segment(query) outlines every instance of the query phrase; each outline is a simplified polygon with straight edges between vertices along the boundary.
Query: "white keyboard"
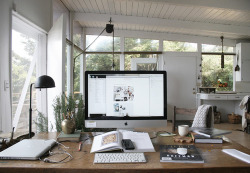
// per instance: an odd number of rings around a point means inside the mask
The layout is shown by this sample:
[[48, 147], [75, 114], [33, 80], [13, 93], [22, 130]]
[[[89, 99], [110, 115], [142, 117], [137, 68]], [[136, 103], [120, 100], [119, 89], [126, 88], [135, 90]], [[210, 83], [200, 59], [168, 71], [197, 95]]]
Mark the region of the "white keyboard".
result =
[[145, 153], [95, 153], [94, 163], [145, 163], [146, 161], [144, 154]]

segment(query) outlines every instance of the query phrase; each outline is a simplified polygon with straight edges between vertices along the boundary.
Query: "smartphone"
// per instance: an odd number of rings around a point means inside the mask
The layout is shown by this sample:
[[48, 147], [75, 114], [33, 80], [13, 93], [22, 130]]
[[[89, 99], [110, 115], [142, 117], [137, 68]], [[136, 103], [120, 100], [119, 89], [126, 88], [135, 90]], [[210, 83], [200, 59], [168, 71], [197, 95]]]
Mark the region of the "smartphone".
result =
[[125, 150], [134, 150], [135, 148], [133, 142], [129, 139], [123, 139], [122, 141], [122, 145], [124, 149], [125, 147]]

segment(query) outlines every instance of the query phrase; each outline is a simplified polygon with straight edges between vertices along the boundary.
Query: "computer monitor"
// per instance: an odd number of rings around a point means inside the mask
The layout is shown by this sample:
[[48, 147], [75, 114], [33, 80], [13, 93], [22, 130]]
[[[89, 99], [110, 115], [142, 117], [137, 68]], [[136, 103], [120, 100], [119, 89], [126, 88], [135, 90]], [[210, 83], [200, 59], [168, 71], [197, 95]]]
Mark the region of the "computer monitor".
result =
[[131, 129], [142, 127], [167, 127], [167, 98], [166, 71], [85, 71], [85, 128], [108, 128]]

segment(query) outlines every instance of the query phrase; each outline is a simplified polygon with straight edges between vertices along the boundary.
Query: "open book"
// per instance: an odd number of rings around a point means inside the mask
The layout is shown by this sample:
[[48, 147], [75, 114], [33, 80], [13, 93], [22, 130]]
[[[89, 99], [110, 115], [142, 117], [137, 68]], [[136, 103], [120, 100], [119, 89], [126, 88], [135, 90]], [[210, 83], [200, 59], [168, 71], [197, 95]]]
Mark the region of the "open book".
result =
[[[101, 135], [95, 136], [93, 141], [92, 146], [90, 153], [96, 152], [100, 152], [116, 150], [122, 150], [125, 152], [155, 152], [154, 146], [153, 146], [150, 138], [148, 134], [148, 133], [139, 132], [123, 131], [112, 131]], [[122, 139], [131, 139], [135, 147], [135, 149], [133, 150], [125, 150], [122, 146]]]

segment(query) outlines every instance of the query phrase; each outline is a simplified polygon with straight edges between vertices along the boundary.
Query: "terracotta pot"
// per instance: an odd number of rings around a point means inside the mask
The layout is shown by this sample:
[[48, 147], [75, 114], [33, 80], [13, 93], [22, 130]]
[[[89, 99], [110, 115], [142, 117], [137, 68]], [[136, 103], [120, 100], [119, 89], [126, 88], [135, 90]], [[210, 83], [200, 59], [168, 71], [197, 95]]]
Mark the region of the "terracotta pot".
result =
[[68, 119], [64, 119], [61, 124], [62, 128], [62, 131], [66, 134], [70, 134], [74, 133], [75, 129], [75, 122], [72, 118], [71, 120]]

